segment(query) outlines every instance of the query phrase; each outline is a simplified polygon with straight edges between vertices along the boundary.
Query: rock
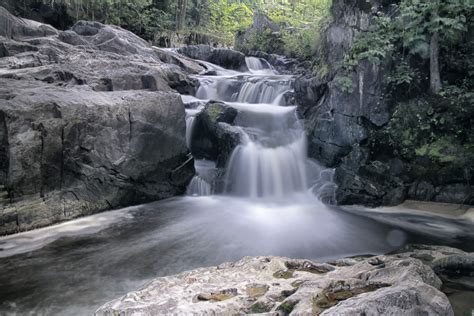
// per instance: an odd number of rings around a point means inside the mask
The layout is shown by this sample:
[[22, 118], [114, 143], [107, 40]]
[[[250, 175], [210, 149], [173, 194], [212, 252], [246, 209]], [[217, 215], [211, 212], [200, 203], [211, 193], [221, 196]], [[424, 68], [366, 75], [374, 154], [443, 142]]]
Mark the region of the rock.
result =
[[176, 93], [140, 91], [96, 92], [86, 87], [68, 87], [67, 89], [38, 82], [1, 80], [1, 90], [9, 92], [9, 98], [0, 100], [0, 111], [7, 137], [8, 163], [3, 171], [7, 176], [6, 187], [13, 202], [0, 211], [0, 235], [39, 227], [109, 209], [166, 198], [183, 192], [194, 171], [191, 163], [185, 164], [188, 159], [185, 138], [184, 106]]
[[343, 158], [341, 163], [336, 170], [334, 179], [338, 186], [336, 190], [336, 201], [340, 204], [355, 204], [371, 206], [388, 205], [397, 205], [403, 202], [406, 198], [406, 192], [404, 184], [402, 180], [391, 173], [390, 164], [379, 161], [368, 161], [369, 153], [367, 148], [355, 147], [349, 155]]
[[185, 56], [179, 55], [175, 53], [171, 53], [170, 51], [162, 49], [157, 47], [152, 47], [157, 54], [160, 59], [165, 62], [170, 64], [174, 64], [178, 66], [190, 74], [197, 74], [205, 72], [206, 69], [193, 60]]
[[51, 26], [37, 22], [32, 20], [28, 20], [15, 17], [9, 13], [6, 9], [0, 6], [0, 36], [2, 36], [11, 39], [16, 39], [28, 37], [40, 37], [53, 36], [58, 34], [58, 31]]
[[[35, 228], [110, 209], [167, 198], [185, 192], [186, 186], [194, 173], [193, 161], [188, 152], [185, 141], [185, 112], [181, 97], [176, 92], [194, 93], [196, 82], [184, 72], [199, 65], [187, 60], [180, 65], [164, 63], [153, 47], [132, 33], [118, 27], [83, 21], [76, 23], [70, 31], [59, 32], [47, 25], [14, 17], [0, 6], [0, 64], [0, 228], [1, 235]], [[186, 59], [177, 55], [176, 59]]]
[[222, 67], [231, 69], [244, 71], [248, 70], [246, 64], [245, 60], [245, 56], [243, 53], [229, 49], [218, 48], [214, 48], [210, 46], [206, 45], [193, 45], [189, 46], [184, 46], [178, 50], [179, 53], [191, 58], [205, 61], [213, 63]]
[[[201, 268], [172, 276], [157, 278], [138, 290], [105, 304], [96, 311], [96, 315], [126, 314], [131, 315], [148, 315], [174, 313], [213, 314], [234, 314], [259, 313], [302, 315], [316, 314], [327, 315], [351, 315], [358, 314], [375, 315], [381, 314], [401, 315], [410, 314], [453, 315], [453, 311], [446, 295], [440, 291], [441, 281], [427, 264], [412, 257], [430, 252], [439, 261], [446, 257], [445, 252], [457, 253], [461, 256], [468, 255], [454, 248], [430, 246], [419, 246], [391, 255], [352, 258], [352, 264], [332, 266], [323, 273], [313, 273], [304, 267], [323, 265], [307, 260], [300, 260], [277, 257], [246, 257], [236, 263], [226, 263], [217, 267]], [[232, 288], [232, 295], [224, 296], [225, 300], [211, 299], [215, 293], [227, 293]], [[288, 266], [292, 269], [287, 278], [281, 276], [289, 272]], [[373, 263], [382, 261], [384, 265]], [[192, 299], [200, 296], [201, 300]]]
[[216, 167], [220, 168], [224, 167], [233, 150], [240, 142], [240, 133], [238, 129], [231, 126], [237, 115], [237, 110], [221, 102], [210, 101], [200, 113], [196, 115], [194, 122], [191, 143], [191, 151], [196, 159], [205, 159], [217, 161]]
[[[266, 53], [270, 53], [283, 54], [284, 51], [280, 33], [280, 28], [277, 24], [270, 20], [270, 18], [263, 13], [255, 11], [253, 18], [253, 24], [248, 28], [246, 30], [237, 32], [234, 45], [236, 49], [247, 54], [248, 51], [262, 50]], [[265, 47], [262, 46], [262, 42], [266, 43]]]

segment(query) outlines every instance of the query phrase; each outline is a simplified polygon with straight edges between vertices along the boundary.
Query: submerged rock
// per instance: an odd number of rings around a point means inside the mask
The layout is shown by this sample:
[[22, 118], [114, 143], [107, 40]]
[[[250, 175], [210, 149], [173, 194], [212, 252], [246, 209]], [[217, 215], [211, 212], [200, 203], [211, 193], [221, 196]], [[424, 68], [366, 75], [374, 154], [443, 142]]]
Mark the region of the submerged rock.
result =
[[[308, 260], [299, 260], [277, 257], [246, 257], [237, 262], [222, 264], [216, 267], [202, 268], [175, 275], [155, 279], [141, 289], [105, 304], [97, 310], [96, 315], [125, 314], [129, 315], [180, 314], [235, 314], [262, 313], [299, 315], [303, 314], [340, 315], [364, 314], [369, 315], [387, 314], [398, 315], [412, 314], [453, 315], [453, 311], [446, 295], [440, 291], [441, 281], [429, 266], [415, 257], [428, 253], [438, 260], [444, 260], [446, 253], [456, 253], [460, 256], [470, 256], [462, 251], [447, 247], [424, 246], [402, 251], [399, 254], [352, 258], [350, 264], [326, 264], [314, 263]], [[380, 261], [384, 264], [373, 264]], [[313, 267], [318, 273], [313, 273]]]

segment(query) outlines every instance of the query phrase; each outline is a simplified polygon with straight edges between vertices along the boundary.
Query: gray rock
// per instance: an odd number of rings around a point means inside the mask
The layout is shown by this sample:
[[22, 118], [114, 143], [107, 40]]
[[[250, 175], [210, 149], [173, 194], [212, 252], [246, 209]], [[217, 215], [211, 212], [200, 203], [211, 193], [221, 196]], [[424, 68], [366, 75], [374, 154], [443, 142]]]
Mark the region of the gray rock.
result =
[[4, 122], [7, 138], [8, 163], [2, 171], [6, 176], [5, 186], [13, 203], [6, 205], [0, 212], [0, 235], [34, 228], [112, 208], [161, 199], [185, 192], [187, 183], [194, 173], [192, 162], [185, 164], [188, 159], [185, 138], [184, 106], [178, 94], [166, 92], [130, 91], [114, 92], [95, 92], [86, 87], [62, 88], [45, 84], [22, 81], [14, 82], [2, 79], [1, 91], [8, 91], [9, 98], [0, 100], [0, 112]]
[[58, 31], [51, 26], [37, 22], [36, 21], [18, 18], [10, 14], [4, 7], [0, 6], [0, 36], [2, 36], [11, 39], [19, 39], [27, 37], [40, 37], [53, 36], [58, 34]]
[[229, 49], [219, 48], [214, 48], [210, 46], [206, 45], [192, 45], [190, 46], [184, 46], [178, 50], [179, 53], [191, 58], [205, 61], [213, 63], [226, 68], [243, 71], [248, 70], [246, 64], [245, 60], [245, 56], [243, 53]]
[[184, 106], [177, 92], [194, 93], [195, 81], [184, 72], [195, 66], [191, 62], [180, 65], [163, 63], [154, 48], [134, 34], [123, 29], [94, 22], [78, 22], [70, 31], [58, 32], [51, 27], [40, 23], [14, 17], [0, 6], [0, 63], [0, 235], [36, 228], [109, 209], [157, 200], [183, 193], [194, 172], [193, 162], [185, 145], [185, 115]]
[[191, 142], [191, 151], [194, 157], [198, 159], [206, 159], [216, 161], [218, 168], [224, 167], [233, 150], [240, 142], [240, 134], [238, 130], [231, 126], [237, 115], [237, 110], [221, 102], [210, 101], [205, 107], [195, 118]]
[[[369, 258], [365, 257], [346, 259], [350, 264], [331, 265], [312, 262], [308, 260], [300, 260], [277, 257], [246, 257], [237, 262], [222, 264], [216, 267], [201, 268], [176, 275], [158, 278], [150, 282], [140, 289], [105, 304], [96, 311], [96, 315], [124, 314], [128, 315], [181, 314], [236, 314], [259, 313], [302, 315], [318, 314], [325, 315], [352, 315], [356, 314], [375, 315], [427, 314], [432, 315], [453, 315], [453, 311], [446, 295], [440, 291], [441, 281], [427, 264], [412, 257], [427, 251], [440, 260], [446, 257], [445, 251], [456, 252], [461, 256], [468, 255], [458, 250], [444, 247], [429, 246], [429, 250], [425, 249], [407, 251], [394, 255], [386, 255]], [[375, 261], [384, 263], [374, 266]]]

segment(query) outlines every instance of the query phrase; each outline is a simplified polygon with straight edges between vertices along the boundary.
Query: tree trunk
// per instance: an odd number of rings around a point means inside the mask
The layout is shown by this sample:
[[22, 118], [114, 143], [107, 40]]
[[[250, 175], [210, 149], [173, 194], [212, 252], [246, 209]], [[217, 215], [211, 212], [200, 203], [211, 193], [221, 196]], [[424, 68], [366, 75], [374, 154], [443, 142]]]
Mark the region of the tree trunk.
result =
[[186, 14], [187, 0], [179, 0], [177, 1], [176, 16], [176, 31], [180, 31], [180, 30], [184, 29], [185, 23]]
[[430, 44], [430, 88], [432, 92], [436, 94], [440, 91], [442, 87], [441, 83], [439, 65], [439, 36], [438, 32], [434, 32], [431, 37]]

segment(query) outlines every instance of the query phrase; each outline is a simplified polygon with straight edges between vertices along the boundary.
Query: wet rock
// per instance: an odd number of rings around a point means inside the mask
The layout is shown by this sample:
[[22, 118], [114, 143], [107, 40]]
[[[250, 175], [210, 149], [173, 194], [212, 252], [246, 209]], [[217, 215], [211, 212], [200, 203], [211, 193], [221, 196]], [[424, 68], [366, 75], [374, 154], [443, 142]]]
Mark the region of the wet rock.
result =
[[233, 123], [237, 115], [237, 110], [221, 102], [210, 101], [205, 107], [196, 117], [194, 121], [191, 143], [191, 151], [196, 159], [205, 159], [217, 161], [217, 168], [224, 167], [233, 150], [240, 142], [240, 133], [238, 129], [230, 125]]
[[[303, 314], [344, 315], [365, 314], [369, 315], [388, 314], [401, 315], [409, 314], [454, 315], [447, 297], [440, 290], [441, 282], [430, 267], [411, 256], [429, 253], [438, 260], [444, 260], [445, 253], [456, 253], [462, 256], [467, 255], [456, 249], [446, 247], [426, 246], [417, 246], [392, 255], [352, 258], [351, 265], [340, 265], [323, 274], [316, 274], [301, 270], [292, 270], [290, 278], [280, 277], [288, 271], [288, 264], [294, 269], [319, 265], [312, 261], [273, 257], [247, 257], [237, 262], [223, 264], [218, 267], [202, 268], [172, 276], [157, 278], [141, 289], [105, 304], [97, 310], [96, 315], [104, 315], [125, 313], [147, 315], [173, 313], [220, 314], [262, 313], [299, 315]], [[209, 304], [213, 293], [220, 293], [216, 289], [235, 289], [236, 295], [214, 304]], [[201, 298], [205, 301], [192, 301], [193, 297], [207, 293]], [[382, 261], [386, 266], [373, 265]]]

